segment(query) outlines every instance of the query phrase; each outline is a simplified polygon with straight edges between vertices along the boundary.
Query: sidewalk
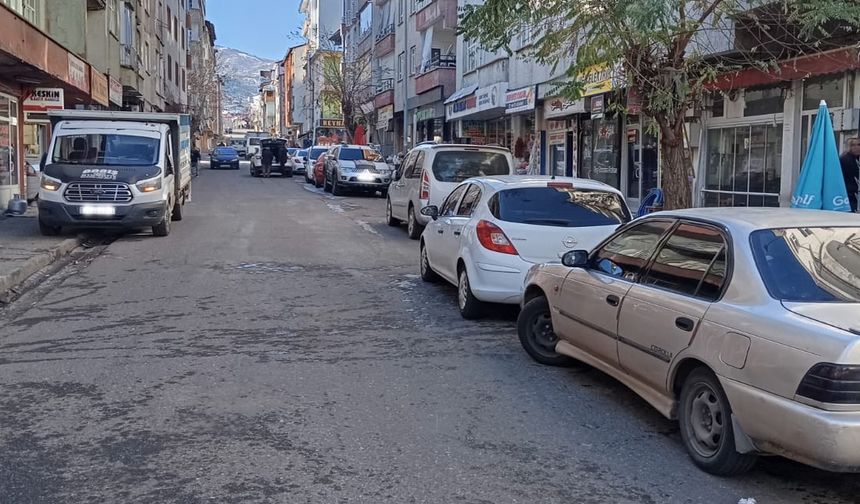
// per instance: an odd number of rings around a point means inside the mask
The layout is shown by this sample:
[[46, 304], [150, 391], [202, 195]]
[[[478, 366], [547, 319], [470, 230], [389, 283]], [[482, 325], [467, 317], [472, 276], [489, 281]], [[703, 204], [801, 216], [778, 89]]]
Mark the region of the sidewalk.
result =
[[80, 243], [80, 239], [77, 235], [68, 233], [55, 237], [42, 236], [38, 228], [37, 211], [32, 205], [24, 216], [16, 217], [11, 217], [0, 214], [0, 302], [4, 299], [7, 292], [20, 284], [33, 274], [74, 250]]

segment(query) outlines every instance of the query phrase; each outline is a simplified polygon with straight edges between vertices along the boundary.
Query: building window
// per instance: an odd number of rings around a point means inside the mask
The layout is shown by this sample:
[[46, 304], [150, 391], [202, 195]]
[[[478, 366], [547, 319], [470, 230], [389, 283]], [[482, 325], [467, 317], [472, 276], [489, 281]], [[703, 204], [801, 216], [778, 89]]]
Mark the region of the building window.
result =
[[180, 79], [179, 72], [179, 67], [178, 62], [174, 62], [174, 83], [178, 88], [179, 84], [179, 77]]
[[150, 53], [150, 46], [148, 42], [144, 42], [143, 57], [143, 63], [144, 69], [149, 73], [151, 68]]
[[172, 17], [172, 11], [171, 9], [168, 5], [166, 8], [167, 16], [166, 14], [166, 19], [168, 31], [169, 36], [172, 37], [173, 35], [173, 26], [171, 21]]
[[780, 86], [769, 86], [771, 87], [755, 88], [746, 89], [744, 93], [744, 117], [761, 115], [778, 114], [782, 113], [784, 109], [785, 95], [785, 89]]
[[781, 181], [783, 128], [781, 123], [769, 123], [708, 130], [707, 153], [704, 195], [704, 206], [736, 206], [779, 206], [779, 197]]
[[182, 49], [186, 51], [186, 39], [187, 39], [185, 26], [183, 24], [181, 27], [181, 37]]
[[837, 76], [828, 76], [811, 78], [804, 80], [803, 101], [803, 110], [818, 110], [821, 99], [825, 101], [830, 109], [839, 108], [843, 107], [844, 103], [843, 89], [844, 87], [844, 76], [840, 74]]
[[397, 80], [402, 81], [404, 77], [405, 59], [405, 52], [400, 52], [398, 56], [397, 67]]
[[481, 49], [479, 43], [476, 39], [471, 39], [466, 41], [465, 45], [466, 47], [466, 60], [465, 71], [470, 72], [476, 70], [479, 65], [480, 55]]
[[167, 59], [167, 80], [172, 82], [173, 78], [173, 63], [172, 56], [168, 54]]
[[176, 16], [174, 16], [173, 19], [172, 30], [174, 41], [178, 43], [179, 42], [179, 38], [178, 21]]
[[369, 2], [359, 13], [359, 36], [363, 37], [368, 34], [371, 30], [372, 26], [372, 7]]
[[418, 70], [418, 61], [416, 55], [416, 46], [412, 46], [410, 49], [409, 58], [410, 71], [410, 75], [415, 75]]
[[39, 26], [39, 5], [38, 0], [2, 0], [3, 3], [26, 20], [32, 24]]
[[405, 0], [399, 0], [398, 17], [398, 24], [402, 24], [404, 21], [406, 6]]
[[182, 69], [181, 72], [181, 89], [182, 91], [186, 91], [186, 73], [184, 69]]

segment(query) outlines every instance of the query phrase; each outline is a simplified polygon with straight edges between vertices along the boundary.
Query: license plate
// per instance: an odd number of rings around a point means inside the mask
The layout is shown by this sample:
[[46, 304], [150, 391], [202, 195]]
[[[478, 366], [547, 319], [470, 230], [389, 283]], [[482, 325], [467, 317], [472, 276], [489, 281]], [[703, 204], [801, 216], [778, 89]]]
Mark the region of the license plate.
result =
[[111, 216], [115, 215], [115, 208], [111, 206], [105, 206], [85, 205], [80, 208], [81, 215], [98, 216]]

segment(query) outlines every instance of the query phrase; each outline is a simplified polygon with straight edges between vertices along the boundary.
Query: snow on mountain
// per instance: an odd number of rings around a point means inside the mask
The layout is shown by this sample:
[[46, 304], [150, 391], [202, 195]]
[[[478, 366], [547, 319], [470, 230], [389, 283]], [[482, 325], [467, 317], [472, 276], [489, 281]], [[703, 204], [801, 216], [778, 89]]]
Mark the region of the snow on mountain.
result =
[[247, 114], [251, 97], [259, 92], [260, 71], [271, 69], [274, 61], [258, 57], [235, 49], [218, 46], [216, 49], [219, 72], [223, 77], [223, 112], [234, 114]]

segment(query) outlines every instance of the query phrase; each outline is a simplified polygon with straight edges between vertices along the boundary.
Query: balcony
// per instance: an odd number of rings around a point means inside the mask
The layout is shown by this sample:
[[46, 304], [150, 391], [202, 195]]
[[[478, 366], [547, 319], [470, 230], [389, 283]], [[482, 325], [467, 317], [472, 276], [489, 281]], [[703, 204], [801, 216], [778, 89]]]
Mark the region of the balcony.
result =
[[135, 48], [131, 45], [123, 44], [120, 51], [120, 64], [122, 67], [129, 68], [134, 70], [138, 70], [139, 68], [140, 59]]
[[395, 47], [395, 25], [392, 23], [382, 29], [380, 33], [376, 35], [376, 57], [383, 56], [392, 52]]
[[385, 106], [390, 105], [394, 103], [394, 79], [389, 78], [387, 79], [381, 79], [376, 86], [376, 94], [374, 98], [374, 107], [378, 109]]
[[456, 87], [456, 59], [451, 56], [443, 56], [435, 54], [426, 65], [424, 71], [416, 77], [415, 82], [416, 94], [421, 94], [434, 88], [442, 86], [449, 94], [453, 92]]
[[436, 28], [452, 30], [457, 28], [457, 21], [458, 17], [457, 6], [457, 0], [425, 0], [416, 4], [415, 27], [417, 31], [423, 32], [431, 26], [440, 25]]

